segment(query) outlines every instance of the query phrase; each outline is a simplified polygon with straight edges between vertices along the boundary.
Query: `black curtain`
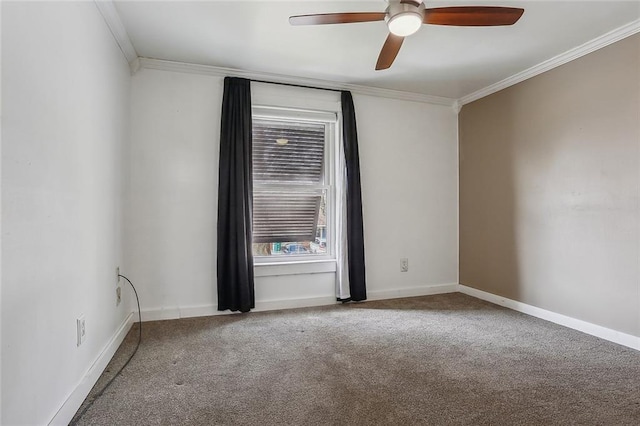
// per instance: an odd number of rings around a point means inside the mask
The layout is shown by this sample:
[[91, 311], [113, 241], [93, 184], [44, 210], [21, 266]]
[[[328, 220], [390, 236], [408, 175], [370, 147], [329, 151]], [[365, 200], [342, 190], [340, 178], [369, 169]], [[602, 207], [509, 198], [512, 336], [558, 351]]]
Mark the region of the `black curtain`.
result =
[[217, 242], [217, 273], [218, 309], [246, 312], [255, 307], [253, 260], [252, 251], [252, 122], [250, 80], [239, 78], [226, 77], [224, 81], [224, 90], [222, 108], [219, 167]]
[[361, 192], [359, 157], [355, 110], [351, 93], [347, 91], [341, 91], [341, 99], [343, 122], [343, 137], [347, 178], [346, 199], [347, 221], [347, 235], [348, 245], [347, 249], [350, 296], [351, 300], [356, 301], [366, 300], [365, 260]]

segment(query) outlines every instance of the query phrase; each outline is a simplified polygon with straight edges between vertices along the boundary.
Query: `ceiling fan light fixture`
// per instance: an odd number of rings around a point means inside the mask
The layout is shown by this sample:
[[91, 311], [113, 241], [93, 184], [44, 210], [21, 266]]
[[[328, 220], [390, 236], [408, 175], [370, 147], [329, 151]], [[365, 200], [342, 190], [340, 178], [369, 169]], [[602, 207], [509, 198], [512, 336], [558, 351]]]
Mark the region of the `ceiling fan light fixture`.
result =
[[489, 27], [514, 25], [525, 11], [521, 8], [494, 6], [466, 6], [432, 7], [426, 8], [424, 0], [386, 0], [389, 4], [384, 12], [345, 12], [312, 14], [291, 16], [289, 20], [292, 25], [311, 25], [340, 24], [385, 21], [388, 27], [389, 32], [378, 57], [375, 70], [386, 70], [393, 64], [403, 43], [404, 38], [413, 34], [424, 24], [469, 27]]
[[414, 34], [421, 26], [423, 22], [423, 18], [420, 13], [412, 11], [406, 11], [397, 14], [389, 19], [387, 23], [390, 32], [396, 35], [405, 37]]

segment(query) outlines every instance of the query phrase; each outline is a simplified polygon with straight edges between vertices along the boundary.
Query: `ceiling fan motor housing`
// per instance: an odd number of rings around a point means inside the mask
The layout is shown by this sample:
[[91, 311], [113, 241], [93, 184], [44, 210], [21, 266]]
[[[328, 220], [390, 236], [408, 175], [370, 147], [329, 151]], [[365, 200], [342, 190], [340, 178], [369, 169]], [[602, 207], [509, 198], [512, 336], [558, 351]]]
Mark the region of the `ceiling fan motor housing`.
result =
[[390, 32], [398, 36], [407, 36], [416, 32], [422, 25], [425, 13], [425, 7], [423, 2], [412, 2], [408, 1], [402, 2], [399, 0], [390, 0], [386, 12], [385, 22], [387, 23]]

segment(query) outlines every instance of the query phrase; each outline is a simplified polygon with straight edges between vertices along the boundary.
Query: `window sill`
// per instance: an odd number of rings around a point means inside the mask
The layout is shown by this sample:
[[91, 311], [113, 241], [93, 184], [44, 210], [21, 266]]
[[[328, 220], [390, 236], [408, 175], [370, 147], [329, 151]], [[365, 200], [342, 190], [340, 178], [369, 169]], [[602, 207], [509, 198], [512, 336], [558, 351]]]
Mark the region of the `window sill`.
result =
[[330, 273], [336, 271], [336, 263], [335, 259], [330, 259], [326, 260], [315, 260], [297, 261], [275, 262], [254, 263], [254, 276], [257, 277], [287, 275], [313, 274], [318, 273]]

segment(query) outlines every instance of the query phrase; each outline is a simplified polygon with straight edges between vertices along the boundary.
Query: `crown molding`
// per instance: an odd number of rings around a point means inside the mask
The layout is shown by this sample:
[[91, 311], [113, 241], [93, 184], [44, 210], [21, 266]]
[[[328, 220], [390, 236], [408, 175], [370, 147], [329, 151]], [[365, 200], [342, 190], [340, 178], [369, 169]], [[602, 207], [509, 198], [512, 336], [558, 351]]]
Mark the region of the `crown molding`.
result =
[[453, 110], [454, 110], [455, 114], [459, 114], [461, 110], [463, 105], [460, 101], [461, 100], [455, 100], [452, 106]]
[[640, 20], [636, 20], [627, 24], [574, 48], [519, 73], [463, 97], [458, 100], [460, 107], [531, 78], [572, 61], [616, 42], [640, 32]]
[[455, 103], [455, 99], [394, 90], [323, 80], [249, 71], [237, 69], [155, 59], [140, 57], [139, 62], [139, 68], [153, 69], [176, 72], [197, 74], [221, 77], [229, 76], [280, 83], [292, 84], [336, 90], [348, 90], [353, 93], [395, 99], [453, 107]]
[[130, 66], [132, 73], [135, 73], [137, 65], [138, 55], [134, 47], [133, 46], [118, 12], [113, 1], [111, 0], [93, 0], [104, 19], [115, 40]]
[[456, 114], [465, 105], [553, 69], [640, 32], [640, 18], [583, 44], [489, 86], [457, 99], [375, 87], [277, 74], [256, 72], [237, 69], [139, 57], [134, 48], [112, 0], [93, 0], [105, 20], [113, 36], [129, 64], [132, 74], [143, 68], [224, 77], [231, 76], [282, 83], [303, 85], [336, 90], [348, 90], [353, 93], [451, 107]]

